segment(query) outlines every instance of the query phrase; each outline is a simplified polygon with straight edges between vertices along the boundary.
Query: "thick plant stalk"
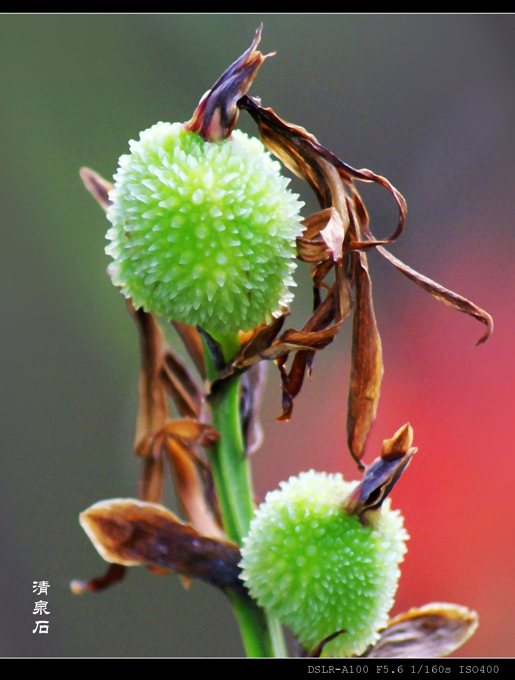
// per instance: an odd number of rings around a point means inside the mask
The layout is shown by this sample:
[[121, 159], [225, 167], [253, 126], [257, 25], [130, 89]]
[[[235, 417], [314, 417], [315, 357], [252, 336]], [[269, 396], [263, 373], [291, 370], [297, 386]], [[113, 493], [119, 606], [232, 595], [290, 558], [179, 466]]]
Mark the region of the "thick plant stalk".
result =
[[[209, 451], [209, 457], [223, 521], [228, 538], [242, 546], [243, 538], [248, 534], [253, 513], [252, 488], [249, 462], [246, 453], [241, 424], [239, 405], [239, 377], [224, 382], [212, 397], [211, 402], [212, 420], [214, 428], [220, 432], [220, 439]], [[280, 657], [287, 656], [281, 625], [250, 599], [231, 591], [229, 598], [239, 625], [247, 656], [254, 657]], [[239, 348], [239, 344], [235, 336], [217, 337], [226, 360], [230, 359]], [[212, 382], [217, 376], [218, 372], [214, 366], [209, 350], [204, 343], [207, 377]]]

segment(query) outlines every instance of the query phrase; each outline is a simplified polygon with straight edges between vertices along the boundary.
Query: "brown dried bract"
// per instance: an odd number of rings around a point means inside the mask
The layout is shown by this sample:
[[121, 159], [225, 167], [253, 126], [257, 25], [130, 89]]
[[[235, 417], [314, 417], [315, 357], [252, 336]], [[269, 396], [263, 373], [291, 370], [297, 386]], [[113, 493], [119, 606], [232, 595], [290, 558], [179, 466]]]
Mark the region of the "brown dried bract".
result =
[[233, 543], [202, 535], [190, 525], [183, 523], [171, 512], [160, 505], [132, 499], [112, 499], [95, 504], [79, 516], [81, 524], [99, 553], [106, 561], [127, 566], [141, 565], [159, 569], [169, 569], [184, 575], [201, 579], [223, 590], [231, 589], [245, 595], [246, 591], [239, 578], [240, 570], [238, 564], [241, 558], [238, 546]]
[[239, 112], [236, 102], [247, 92], [263, 61], [272, 54], [264, 55], [256, 49], [261, 39], [262, 24], [256, 32], [255, 37], [251, 45], [222, 75], [202, 98], [190, 121], [185, 124], [185, 128], [193, 132], [198, 132], [206, 141], [217, 142], [229, 137], [236, 123]]
[[84, 167], [80, 171], [81, 178], [86, 188], [104, 210], [107, 210], [110, 204], [109, 193], [113, 187], [113, 184], [102, 178], [99, 174], [94, 171]]
[[381, 457], [384, 460], [397, 460], [412, 450], [413, 438], [413, 429], [409, 423], [407, 423], [399, 429], [391, 439], [384, 440], [382, 444]]
[[413, 455], [417, 452], [417, 448], [412, 446], [413, 438], [413, 431], [409, 423], [398, 430], [392, 439], [383, 441], [381, 456], [371, 463], [365, 470], [362, 480], [345, 500], [344, 505], [346, 512], [358, 515], [363, 523], [373, 522], [375, 515], [410, 462]]
[[459, 605], [443, 603], [432, 603], [419, 608], [414, 608], [390, 621], [385, 629], [381, 631], [379, 641], [365, 652], [362, 656], [368, 658], [430, 658], [441, 657], [449, 655], [467, 641], [474, 633], [478, 626], [478, 616], [476, 612]]

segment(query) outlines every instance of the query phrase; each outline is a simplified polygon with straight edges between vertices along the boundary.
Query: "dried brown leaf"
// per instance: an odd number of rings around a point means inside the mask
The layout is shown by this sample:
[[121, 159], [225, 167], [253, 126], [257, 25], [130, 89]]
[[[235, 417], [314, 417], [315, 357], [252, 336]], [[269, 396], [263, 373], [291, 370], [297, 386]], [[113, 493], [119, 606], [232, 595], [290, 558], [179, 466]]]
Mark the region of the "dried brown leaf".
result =
[[312, 281], [314, 288], [314, 294], [315, 296], [320, 293], [320, 288], [327, 288], [327, 284], [324, 283], [324, 280], [328, 274], [333, 270], [334, 264], [329, 258], [317, 264], [312, 265], [311, 269], [311, 273]]
[[[206, 535], [220, 537], [224, 535], [214, 509], [213, 499], [210, 494], [210, 477], [207, 464], [197, 456], [196, 446], [210, 447], [219, 439], [219, 433], [210, 426], [193, 419], [186, 418], [167, 421], [163, 428], [151, 438], [149, 447], [152, 455], [144, 459], [143, 478], [146, 484], [145, 490], [147, 495], [143, 500], [148, 500], [148, 494], [154, 490], [150, 485], [154, 479], [152, 475], [158, 467], [161, 471], [161, 476], [155, 483], [157, 489], [162, 488], [162, 479], [163, 459], [167, 458], [171, 468], [178, 499], [181, 509], [194, 528]], [[149, 466], [148, 473], [145, 466]], [[154, 466], [149, 465], [155, 461]]]
[[[179, 503], [194, 527], [206, 535], [221, 536], [222, 532], [215, 518], [215, 512], [206, 493], [207, 484], [205, 471], [198, 464], [195, 452], [196, 445], [210, 447], [220, 436], [213, 428], [199, 422], [203, 400], [202, 392], [190, 372], [180, 359], [165, 345], [162, 332], [154, 318], [141, 309], [135, 311], [130, 304], [131, 312], [139, 330], [141, 354], [140, 403], [137, 425], [135, 452], [144, 457], [140, 479], [139, 496], [145, 501], [161, 502], [164, 478], [163, 460], [166, 456], [171, 466]], [[166, 399], [166, 390], [171, 394], [179, 413], [192, 417], [169, 420]]]
[[350, 313], [352, 308], [351, 285], [351, 280], [346, 272], [342, 262], [338, 262], [335, 268], [335, 285], [336, 289], [335, 294], [335, 304], [337, 305], [335, 313], [337, 319], [344, 321]]
[[[405, 264], [385, 249], [383, 245], [394, 240], [395, 234], [388, 239], [382, 241], [375, 238], [370, 230], [368, 217], [362, 201], [354, 187], [349, 186], [353, 197], [352, 210], [356, 220], [370, 241], [359, 244], [363, 247], [368, 248], [370, 244], [375, 243], [378, 252], [403, 274], [434, 297], [455, 309], [475, 318], [488, 328], [475, 344], [478, 345], [486, 341], [493, 332], [493, 319], [488, 313], [467, 299], [441, 285]], [[392, 186], [392, 193], [396, 191]]]
[[[282, 359], [278, 362], [282, 381], [282, 412], [277, 421], [287, 421], [291, 418], [294, 398], [299, 394], [303, 384], [306, 370], [311, 372], [312, 360], [315, 351], [321, 350], [329, 344], [340, 330], [343, 319], [328, 328], [317, 331], [293, 331], [286, 337], [286, 341], [277, 346], [277, 350], [282, 350], [277, 356]], [[293, 350], [297, 350], [289, 371], [284, 370], [284, 362], [287, 357], [287, 353]], [[292, 344], [295, 339], [298, 344]]]
[[[405, 265], [381, 247], [396, 240], [404, 229], [407, 211], [407, 206], [403, 197], [387, 179], [366, 169], [355, 170], [319, 144], [317, 140], [304, 129], [281, 120], [271, 109], [266, 109], [246, 95], [237, 105], [249, 112], [258, 125], [261, 138], [269, 150], [313, 188], [323, 211], [303, 222], [306, 228], [298, 243], [299, 258], [312, 264], [312, 276], [315, 288], [316, 307], [321, 306], [319, 288], [332, 267], [336, 252], [342, 255], [354, 252], [352, 272], [349, 278], [344, 267], [337, 270], [340, 286], [335, 296], [345, 307], [345, 289], [354, 285], [356, 292], [356, 308], [354, 316], [351, 379], [347, 422], [349, 450], [359, 466], [365, 451], [366, 441], [376, 414], [383, 371], [381, 344], [372, 305], [371, 286], [364, 250], [375, 248], [405, 275], [438, 299], [455, 308], [474, 317], [487, 326], [487, 330], [477, 344], [485, 341], [494, 329], [490, 315], [466, 299], [450, 291]], [[380, 241], [374, 238], [370, 231], [368, 215], [362, 200], [354, 184], [354, 180], [375, 183], [387, 189], [396, 201], [399, 215], [396, 227], [390, 236]], [[277, 360], [283, 384], [283, 413], [279, 419], [288, 420], [291, 415], [294, 395], [300, 391], [306, 369], [311, 363], [314, 354], [304, 356], [298, 351], [289, 374], [284, 367], [285, 359], [276, 343]], [[332, 208], [341, 221], [341, 225], [334, 224], [322, 246], [320, 239]], [[361, 240], [363, 231], [368, 240]]]
[[339, 213], [333, 208], [331, 210], [331, 216], [325, 228], [320, 233], [320, 235], [327, 246], [332, 260], [336, 262], [341, 260], [346, 232], [346, 227]]
[[378, 246], [377, 250], [399, 271], [434, 297], [455, 309], [475, 318], [481, 323], [485, 325], [487, 329], [483, 335], [476, 341], [476, 346], [481, 344], [489, 338], [493, 331], [493, 319], [488, 313], [467, 299], [456, 293], [444, 287], [406, 265], [382, 247]]
[[140, 355], [139, 406], [136, 427], [134, 451], [136, 455], [144, 457], [139, 486], [139, 494], [142, 499], [154, 502], [160, 502], [162, 498], [163, 478], [163, 466], [159, 449], [155, 447], [155, 435], [165, 426], [168, 416], [165, 390], [161, 378], [161, 371], [163, 362], [164, 342], [161, 330], [152, 315], [147, 313], [142, 309], [135, 310], [130, 300], [126, 301], [138, 330], [140, 345]]
[[170, 569], [182, 574], [203, 580], [223, 590], [231, 589], [243, 594], [247, 592], [239, 578], [240, 571], [238, 564], [241, 558], [238, 546], [233, 543], [203, 536], [190, 525], [180, 522], [176, 516], [161, 505], [130, 499], [112, 499], [95, 504], [80, 515], [81, 524], [100, 555], [107, 561], [128, 566], [142, 565]]
[[303, 238], [310, 241], [318, 237], [328, 224], [332, 217], [335, 210], [331, 207], [319, 211], [309, 216], [302, 221], [302, 225], [305, 227], [301, 238]]
[[391, 620], [386, 627], [380, 634], [380, 640], [362, 655], [368, 658], [429, 658], [442, 657], [452, 653], [469, 639], [474, 633], [478, 626], [478, 616], [476, 612], [459, 605], [443, 603], [432, 603], [419, 608], [415, 608]]
[[404, 230], [407, 213], [407, 205], [405, 200], [401, 193], [385, 178], [367, 169], [356, 170], [344, 162], [324, 148], [322, 152], [329, 162], [331, 162], [338, 171], [340, 176], [349, 190], [353, 200], [357, 218], [359, 223], [363, 225], [368, 224], [368, 216], [365, 207], [361, 198], [353, 183], [353, 179], [357, 179], [364, 182], [376, 183], [386, 189], [393, 197], [397, 205], [399, 217], [395, 229], [390, 236], [380, 241], [371, 237], [369, 245], [383, 243], [391, 243], [398, 239]]
[[350, 380], [347, 421], [348, 447], [355, 461], [362, 467], [360, 462], [365, 452], [366, 441], [376, 416], [383, 373], [382, 348], [373, 308], [372, 287], [365, 253], [355, 253], [354, 258], [354, 279], [356, 291], [356, 298], [354, 314]]
[[106, 588], [119, 582], [124, 578], [126, 571], [126, 567], [120, 564], [113, 564], [115, 563], [109, 565], [109, 566], [105, 573], [100, 577], [93, 578], [88, 581], [83, 581], [75, 580], [71, 582], [70, 587], [74, 594], [81, 594], [87, 591], [94, 592], [106, 589]]
[[199, 373], [202, 379], [206, 380], [206, 371], [202, 343], [201, 338], [196, 328], [187, 325], [181, 322], [174, 321], [171, 323], [179, 336]]
[[269, 351], [273, 343], [283, 324], [286, 315], [282, 315], [266, 326], [260, 326], [246, 343], [227, 365], [223, 367], [219, 375], [211, 384], [211, 394], [216, 393], [223, 381], [227, 380], [244, 372], [252, 366], [269, 357], [264, 356], [264, 351]]
[[185, 418], [168, 421], [159, 434], [170, 436], [181, 441], [189, 446], [193, 447], [198, 445], [209, 448], [219, 439], [220, 435], [215, 429], [208, 425], [201, 423], [194, 419]]
[[312, 353], [308, 351], [298, 351], [295, 355], [288, 372], [284, 367], [284, 363], [286, 360], [287, 356], [276, 362], [280, 372], [282, 384], [282, 414], [275, 419], [280, 422], [289, 422], [293, 411], [293, 400], [300, 393], [310, 358]]
[[316, 351], [324, 348], [330, 344], [340, 329], [342, 321], [340, 321], [326, 328], [318, 330], [308, 331], [289, 329], [280, 336], [277, 349], [273, 348], [269, 350], [271, 358], [277, 358], [277, 351], [281, 352], [302, 349]]
[[110, 190], [113, 188], [113, 184], [103, 179], [99, 174], [92, 170], [84, 167], [80, 171], [80, 176], [86, 188], [92, 195], [102, 208], [106, 211], [111, 203], [108, 195]]
[[330, 182], [327, 177], [328, 167], [321, 162], [321, 156], [316, 139], [300, 126], [296, 126], [283, 121], [270, 109], [261, 107], [258, 102], [247, 96], [243, 96], [238, 103], [239, 108], [247, 110], [257, 123], [261, 138], [266, 147], [283, 162], [285, 166], [308, 183], [314, 191], [322, 209], [329, 208], [333, 205]]
[[306, 228], [301, 237], [297, 238], [297, 248], [299, 259], [307, 263], [320, 263], [330, 260], [332, 263], [342, 259], [343, 245], [346, 233], [346, 227], [339, 213], [333, 208], [328, 208], [308, 217], [303, 223]]
[[167, 392], [171, 397], [180, 415], [195, 418], [200, 417], [204, 400], [204, 395], [198, 383], [184, 363], [179, 358], [169, 347], [164, 352], [163, 362], [160, 377]]
[[153, 316], [142, 309], [135, 310], [132, 304], [128, 301], [129, 308], [138, 330], [140, 343], [140, 355], [141, 365], [139, 391], [139, 405], [135, 441], [135, 451], [140, 455], [150, 455], [148, 444], [155, 434], [163, 428], [167, 420], [167, 408], [165, 391], [160, 376], [163, 362], [164, 342], [162, 332]]
[[298, 237], [296, 243], [297, 251], [299, 259], [304, 262], [310, 264], [318, 264], [327, 262], [330, 258], [330, 252], [325, 242], [321, 241], [315, 241], [309, 240], [303, 237]]
[[[283, 163], [308, 183], [315, 192], [322, 210], [304, 221], [305, 231], [298, 241], [300, 258], [314, 264], [312, 274], [315, 290], [316, 308], [313, 315], [303, 327], [302, 332], [316, 333], [325, 328], [335, 320], [333, 339], [350, 309], [349, 287], [344, 268], [340, 267], [337, 277], [339, 283], [324, 300], [320, 303], [318, 289], [333, 266], [341, 261], [345, 239], [350, 220], [348, 203], [339, 169], [334, 166], [333, 157], [318, 144], [317, 140], [303, 128], [282, 121], [271, 109], [264, 109], [255, 101], [245, 95], [237, 105], [248, 111], [258, 124], [260, 135], [267, 148], [280, 158]], [[291, 347], [286, 344], [285, 339], [282, 335], [269, 352], [267, 358], [281, 359], [279, 365], [283, 382], [283, 413], [280, 419], [288, 419], [291, 413], [293, 395], [298, 393], [302, 385], [305, 369], [312, 366], [315, 337], [304, 338], [303, 346]], [[301, 351], [296, 354], [290, 375], [285, 371], [282, 356], [295, 349]], [[299, 355], [305, 350], [310, 353], [305, 356]]]
[[[338, 322], [328, 328], [317, 331], [306, 332], [289, 329], [282, 334], [279, 339], [267, 349], [252, 357], [252, 361], [264, 359], [271, 360], [281, 359], [279, 366], [283, 383], [283, 414], [277, 419], [286, 420], [291, 415], [292, 405], [292, 400], [299, 392], [302, 385], [305, 370], [308, 359], [308, 353], [303, 354], [298, 350], [307, 350], [311, 353], [322, 349], [331, 343], [341, 326], [342, 322]], [[282, 369], [286, 356], [292, 351], [297, 352], [289, 374]]]
[[152, 455], [145, 456], [143, 459], [138, 486], [138, 496], [143, 500], [158, 503], [162, 501], [164, 478], [164, 461], [161, 448], [156, 451], [155, 447], [151, 447]]
[[287, 313], [286, 313], [273, 320], [271, 324], [258, 328], [253, 337], [243, 346], [241, 350], [233, 359], [232, 363], [238, 368], [242, 368], [254, 363], [253, 359], [256, 357], [262, 357], [262, 353], [269, 350], [282, 327], [284, 323]]
[[[395, 231], [385, 242], [390, 242], [399, 236], [405, 224], [406, 206], [404, 199], [386, 179], [367, 170], [358, 171], [345, 164], [318, 143], [316, 139], [302, 128], [282, 121], [271, 109], [265, 109], [247, 96], [238, 103], [240, 107], [248, 110], [258, 124], [261, 136], [266, 146], [282, 160], [285, 165], [307, 181], [314, 190], [322, 209], [321, 213], [308, 219], [305, 224], [306, 230], [299, 242], [300, 257], [314, 263], [312, 274], [315, 287], [319, 287], [335, 262], [339, 262], [344, 252], [375, 247], [376, 242], [362, 242], [360, 238], [360, 222], [369, 223], [366, 211], [353, 184], [353, 179], [378, 183], [392, 193], [398, 205], [399, 219]], [[353, 277], [356, 288], [356, 308], [354, 320], [353, 362], [348, 415], [348, 441], [352, 455], [359, 462], [364, 453], [365, 445], [376, 412], [383, 369], [381, 347], [373, 310], [370, 279], [364, 253], [353, 257]], [[312, 356], [298, 358], [288, 376], [284, 369], [284, 361], [280, 363], [283, 386], [283, 413], [280, 419], [289, 419], [291, 412], [293, 395], [301, 388], [305, 368], [313, 361]], [[331, 313], [338, 324], [350, 312], [350, 282], [345, 267], [340, 266], [337, 272], [337, 288], [333, 292], [332, 308], [325, 306], [324, 313]], [[270, 349], [276, 353], [275, 358], [280, 358], [282, 349], [291, 350], [277, 345]], [[320, 327], [315, 319], [322, 302], [311, 319], [311, 325]], [[325, 248], [316, 239], [321, 236], [324, 240]], [[350, 192], [350, 197], [345, 193], [344, 184]]]
[[195, 529], [204, 535], [219, 538], [225, 538], [224, 533], [213, 513], [206, 494], [206, 482], [198, 465], [193, 450], [193, 444], [189, 443], [179, 436], [169, 436], [165, 438], [168, 456], [173, 472], [179, 503], [185, 515]]

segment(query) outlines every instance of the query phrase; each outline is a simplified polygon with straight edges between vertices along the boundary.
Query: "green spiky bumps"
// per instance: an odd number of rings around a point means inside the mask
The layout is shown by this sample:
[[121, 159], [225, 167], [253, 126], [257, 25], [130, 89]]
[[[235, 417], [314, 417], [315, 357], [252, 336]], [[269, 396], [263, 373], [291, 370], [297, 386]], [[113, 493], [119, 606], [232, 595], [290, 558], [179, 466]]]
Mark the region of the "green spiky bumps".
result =
[[229, 139], [217, 143], [207, 142], [196, 133], [187, 131], [183, 125], [160, 122], [141, 133], [139, 141], [130, 141], [130, 154], [121, 156], [107, 215], [112, 224], [107, 234], [110, 243], [105, 250], [114, 259], [109, 269], [113, 281], [135, 306], [190, 325], [198, 325], [206, 330], [224, 334], [251, 329], [264, 322], [269, 322], [293, 297], [288, 287], [294, 285], [291, 275], [295, 267], [295, 239], [302, 233], [299, 212], [303, 204], [287, 188], [289, 181], [280, 174], [280, 166], [265, 150], [261, 142], [235, 130]]
[[391, 510], [389, 498], [384, 502], [372, 525], [363, 525], [357, 516], [345, 513], [345, 500], [358, 482], [345, 482], [341, 476], [309, 471], [282, 483], [279, 490], [268, 493], [264, 502], [257, 511], [242, 550], [242, 576], [252, 596], [265, 608], [291, 629], [304, 647], [310, 651], [324, 639], [339, 630], [346, 630], [324, 647], [323, 656], [345, 657], [361, 653], [378, 638], [377, 631], [386, 624], [400, 574], [399, 565], [406, 550], [405, 543], [408, 537], [400, 513]]

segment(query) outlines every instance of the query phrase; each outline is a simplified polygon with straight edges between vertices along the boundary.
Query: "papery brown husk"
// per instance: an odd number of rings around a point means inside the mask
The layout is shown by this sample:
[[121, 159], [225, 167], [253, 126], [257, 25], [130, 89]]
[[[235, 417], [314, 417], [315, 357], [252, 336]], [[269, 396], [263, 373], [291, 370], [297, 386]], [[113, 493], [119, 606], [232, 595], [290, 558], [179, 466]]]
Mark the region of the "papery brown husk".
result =
[[380, 639], [361, 656], [368, 658], [435, 658], [449, 655], [466, 642], [475, 632], [478, 626], [478, 616], [476, 612], [463, 606], [445, 603], [432, 603], [422, 607], [413, 609], [392, 619], [380, 633]]
[[80, 515], [81, 524], [101, 556], [107, 561], [126, 566], [140, 565], [160, 569], [168, 569], [189, 577], [201, 579], [223, 590], [230, 589], [247, 596], [246, 590], [239, 578], [240, 570], [238, 564], [241, 558], [238, 545], [228, 541], [203, 535], [188, 524], [181, 522], [172, 512], [160, 505], [132, 499], [111, 499], [94, 504]]

